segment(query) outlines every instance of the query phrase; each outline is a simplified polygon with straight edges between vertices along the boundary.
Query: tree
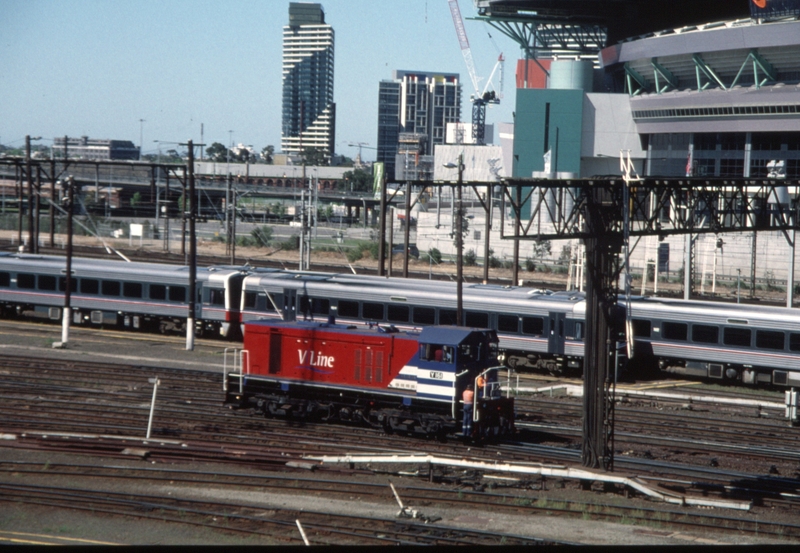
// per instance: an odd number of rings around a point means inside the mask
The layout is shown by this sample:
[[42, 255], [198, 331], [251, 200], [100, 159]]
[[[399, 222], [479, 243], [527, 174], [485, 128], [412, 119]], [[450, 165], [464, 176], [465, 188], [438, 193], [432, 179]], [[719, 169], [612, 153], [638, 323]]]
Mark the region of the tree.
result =
[[263, 161], [267, 164], [273, 164], [274, 160], [274, 145], [268, 145], [262, 149], [261, 154], [260, 154]]
[[305, 160], [305, 165], [310, 166], [328, 166], [328, 161], [326, 153], [323, 149], [315, 147], [308, 147], [304, 149], [302, 154]]
[[210, 161], [217, 162], [224, 162], [227, 160], [228, 152], [227, 148], [222, 144], [217, 142], [213, 142], [206, 150], [206, 155]]
[[372, 189], [373, 177], [371, 173], [359, 168], [344, 173], [343, 177], [346, 189], [345, 191], [364, 192], [368, 192]]

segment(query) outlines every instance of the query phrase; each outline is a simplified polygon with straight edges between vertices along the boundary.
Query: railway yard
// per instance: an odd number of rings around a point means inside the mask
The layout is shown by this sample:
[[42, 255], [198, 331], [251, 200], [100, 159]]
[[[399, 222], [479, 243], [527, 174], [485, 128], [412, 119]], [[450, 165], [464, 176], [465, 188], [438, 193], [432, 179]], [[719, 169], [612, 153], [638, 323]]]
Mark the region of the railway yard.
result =
[[[783, 417], [783, 392], [748, 388], [720, 388], [682, 381], [621, 384], [616, 392], [614, 473], [590, 473], [581, 468], [581, 382], [527, 376], [511, 383], [516, 392], [517, 434], [512, 438], [485, 445], [465, 444], [454, 438], [443, 442], [380, 432], [363, 426], [293, 422], [223, 407], [222, 375], [228, 342], [199, 340], [194, 351], [186, 352], [183, 338], [75, 328], [68, 349], [51, 349], [61, 334], [58, 325], [0, 321], [2, 409], [0, 480], [0, 543], [221, 544], [348, 544], [525, 545], [586, 544], [602, 545], [795, 544], [800, 540], [800, 434]], [[159, 379], [150, 439], [146, 438], [155, 377]]]

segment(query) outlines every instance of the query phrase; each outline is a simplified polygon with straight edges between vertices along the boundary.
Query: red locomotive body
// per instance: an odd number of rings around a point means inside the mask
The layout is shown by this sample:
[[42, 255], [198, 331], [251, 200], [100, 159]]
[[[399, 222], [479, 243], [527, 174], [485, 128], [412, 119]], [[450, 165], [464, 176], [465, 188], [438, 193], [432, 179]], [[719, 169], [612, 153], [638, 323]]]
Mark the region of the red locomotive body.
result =
[[[225, 375], [226, 402], [238, 407], [252, 407], [267, 415], [361, 422], [390, 431], [416, 432], [439, 436], [460, 431], [463, 424], [472, 436], [483, 437], [514, 432], [513, 398], [502, 397], [496, 357], [497, 335], [491, 330], [448, 327], [427, 327], [418, 332], [400, 332], [392, 327], [379, 326], [359, 328], [331, 323], [255, 321], [246, 324], [241, 369]], [[463, 391], [475, 386], [474, 400], [466, 409], [469, 416], [464, 416]]]

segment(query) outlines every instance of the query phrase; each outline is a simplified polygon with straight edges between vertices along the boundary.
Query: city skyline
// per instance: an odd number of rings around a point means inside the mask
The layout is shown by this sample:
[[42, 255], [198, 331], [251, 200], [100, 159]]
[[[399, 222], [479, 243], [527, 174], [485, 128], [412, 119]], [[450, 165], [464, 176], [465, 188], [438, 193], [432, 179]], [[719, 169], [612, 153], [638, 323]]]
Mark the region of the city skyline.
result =
[[[49, 145], [56, 136], [86, 136], [99, 139], [131, 140], [148, 155], [161, 145], [189, 140], [251, 145], [258, 151], [270, 144], [281, 151], [281, 60], [283, 29], [287, 22], [289, 1], [263, 3], [249, 0], [222, 5], [205, 1], [174, 0], [165, 4], [144, 0], [131, 5], [90, 0], [46, 1], [0, 0], [3, 16], [0, 29], [0, 143], [19, 148], [27, 135], [44, 137], [39, 143]], [[355, 158], [359, 143], [366, 144], [361, 153], [366, 160], [374, 160], [377, 146], [378, 87], [381, 80], [390, 79], [394, 69], [459, 73], [466, 84], [469, 80], [446, 0], [408, 0], [377, 3], [366, 0], [329, 0], [319, 2], [336, 34], [335, 90], [336, 116], [336, 153]], [[501, 50], [507, 59], [504, 103], [489, 110], [487, 120], [491, 123], [510, 122], [513, 109], [513, 67], [520, 51], [515, 43], [484, 24], [467, 19], [476, 14], [471, 2], [460, 0], [479, 76], [488, 77]], [[461, 114], [469, 114], [470, 86], [465, 86]]]

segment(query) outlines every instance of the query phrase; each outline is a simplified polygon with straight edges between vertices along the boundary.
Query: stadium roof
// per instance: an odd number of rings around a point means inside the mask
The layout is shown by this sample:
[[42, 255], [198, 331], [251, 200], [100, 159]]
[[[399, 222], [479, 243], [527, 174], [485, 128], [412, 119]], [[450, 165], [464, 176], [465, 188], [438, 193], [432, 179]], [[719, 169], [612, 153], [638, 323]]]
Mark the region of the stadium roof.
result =
[[661, 30], [716, 21], [737, 19], [750, 17], [750, 0], [476, 0], [479, 16], [502, 19], [507, 18], [518, 20], [535, 20], [541, 23], [559, 23], [566, 24], [599, 25], [608, 28], [608, 45], [624, 39]]

